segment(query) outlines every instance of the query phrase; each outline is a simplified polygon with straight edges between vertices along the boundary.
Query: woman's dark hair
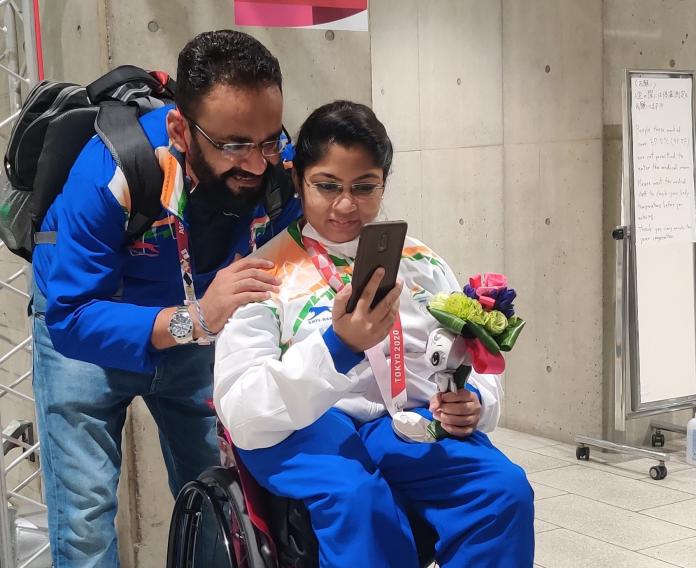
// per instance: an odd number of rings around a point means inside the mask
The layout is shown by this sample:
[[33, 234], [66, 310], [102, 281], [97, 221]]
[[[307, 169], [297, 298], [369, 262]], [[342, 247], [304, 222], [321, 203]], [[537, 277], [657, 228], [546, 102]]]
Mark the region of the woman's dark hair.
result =
[[213, 87], [220, 84], [235, 87], [243, 87], [255, 88], [276, 85], [282, 90], [282, 76], [278, 60], [256, 39], [245, 33], [229, 30], [219, 30], [201, 33], [187, 43], [178, 56], [176, 104], [188, 116], [194, 115], [197, 107], [202, 98], [208, 94]]
[[306, 169], [320, 161], [327, 153], [329, 145], [333, 143], [346, 147], [363, 146], [372, 157], [376, 166], [380, 167], [383, 171], [385, 182], [390, 170], [393, 156], [393, 147], [385, 128], [370, 108], [362, 104], [343, 100], [339, 100], [322, 106], [313, 111], [301, 127], [297, 138], [293, 166], [299, 180], [303, 180]]

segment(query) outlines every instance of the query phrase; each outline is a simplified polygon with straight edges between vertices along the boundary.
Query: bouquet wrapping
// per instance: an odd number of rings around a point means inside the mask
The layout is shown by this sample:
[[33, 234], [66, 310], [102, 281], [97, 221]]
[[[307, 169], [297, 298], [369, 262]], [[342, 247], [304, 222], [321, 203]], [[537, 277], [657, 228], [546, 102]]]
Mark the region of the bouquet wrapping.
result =
[[[508, 286], [507, 279], [503, 274], [488, 273], [474, 275], [461, 292], [435, 294], [426, 307], [429, 312], [441, 325], [444, 329], [463, 338], [470, 363], [448, 371], [450, 377], [445, 388], [439, 380], [438, 389], [453, 391], [464, 388], [472, 368], [478, 373], [486, 373], [499, 374], [505, 370], [505, 362], [502, 353], [511, 352], [526, 322], [516, 315], [513, 303], [516, 297], [516, 291]], [[433, 420], [427, 430], [437, 440], [449, 435], [441, 426], [438, 420]]]

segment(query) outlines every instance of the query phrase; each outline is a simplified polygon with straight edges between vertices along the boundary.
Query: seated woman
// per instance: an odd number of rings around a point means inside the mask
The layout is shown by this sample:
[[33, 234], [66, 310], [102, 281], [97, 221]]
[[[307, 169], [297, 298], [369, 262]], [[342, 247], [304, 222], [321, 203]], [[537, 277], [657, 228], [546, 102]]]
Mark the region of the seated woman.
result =
[[[345, 312], [351, 286], [341, 287], [330, 274], [335, 269], [341, 275], [350, 275], [361, 226], [377, 218], [394, 151], [384, 127], [367, 106], [340, 100], [315, 110], [300, 129], [294, 162], [296, 187], [303, 203], [305, 217], [258, 251], [257, 255], [275, 262], [274, 274], [283, 284], [265, 301], [238, 308], [216, 342], [215, 401], [218, 414], [229, 431], [245, 465], [260, 484], [273, 493], [305, 502], [319, 543], [321, 566], [333, 568], [378, 567], [417, 567], [417, 554], [406, 512], [420, 516], [437, 531], [436, 559], [441, 567], [529, 567], [533, 561], [533, 493], [522, 469], [510, 462], [483, 434], [497, 426], [502, 392], [498, 376], [472, 374], [469, 390], [437, 395], [430, 363], [425, 357], [426, 341], [438, 323], [424, 308], [431, 295], [462, 289], [447, 264], [421, 243], [407, 236], [398, 276], [403, 280], [373, 309], [369, 309], [383, 271], [375, 272], [353, 313]], [[365, 351], [381, 342], [386, 358], [390, 351], [388, 336], [398, 311], [402, 327], [407, 385], [407, 408], [432, 419], [431, 411], [455, 437], [428, 444], [404, 440], [396, 434]]]

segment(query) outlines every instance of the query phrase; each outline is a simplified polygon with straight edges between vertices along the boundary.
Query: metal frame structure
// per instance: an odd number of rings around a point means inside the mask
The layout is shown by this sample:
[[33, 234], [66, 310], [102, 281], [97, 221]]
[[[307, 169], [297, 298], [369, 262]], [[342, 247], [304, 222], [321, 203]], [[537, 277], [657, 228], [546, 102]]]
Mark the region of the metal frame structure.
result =
[[[33, 420], [16, 420], [4, 426], [0, 412], [0, 491], [0, 568], [26, 568], [37, 566], [36, 561], [47, 553], [49, 546], [46, 531], [39, 529], [39, 540], [45, 542], [18, 563], [16, 543], [15, 510], [9, 506], [11, 502], [27, 505], [45, 515], [46, 505], [27, 496], [23, 491], [40, 481], [39, 443], [35, 441]], [[10, 128], [19, 113], [24, 97], [30, 88], [43, 78], [43, 63], [41, 51], [41, 38], [38, 7], [38, 0], [0, 0], [1, 31], [4, 42], [4, 50], [0, 55], [0, 75], [5, 75], [8, 81], [9, 103], [8, 108], [0, 110], [0, 145], [6, 145]], [[22, 288], [21, 281], [29, 282], [31, 275], [28, 265], [24, 264], [21, 268], [0, 282], [0, 301], [28, 303], [29, 293]], [[28, 370], [18, 373], [7, 373], [9, 384], [0, 383], [0, 402], [13, 398], [34, 404], [34, 399], [17, 388], [31, 380], [31, 363]], [[0, 368], [6, 366], [10, 360], [31, 351], [32, 337], [28, 336], [10, 347], [7, 352], [0, 354]], [[8, 486], [7, 474], [27, 459], [38, 465], [34, 471], [13, 487]], [[5, 247], [0, 241], [0, 249]]]
[[[614, 229], [612, 236], [616, 243], [616, 289], [614, 369], [614, 431], [625, 432], [627, 420], [693, 408], [696, 404], [696, 392], [688, 396], [644, 403], [640, 399], [641, 386], [640, 379], [637, 294], [636, 281], [636, 247], [634, 231], [635, 224], [632, 133], [632, 122], [630, 82], [632, 77], [689, 77], [692, 82], [691, 102], [692, 114], [692, 150], [696, 165], [696, 78], [693, 71], [626, 70], [623, 92], [623, 139], [624, 143], [623, 160], [621, 218], [622, 225]], [[670, 458], [667, 453], [577, 434], [575, 440], [577, 444], [576, 457], [584, 460], [589, 459], [589, 446], [656, 460], [659, 464], [649, 469], [652, 479], [663, 479], [667, 474], [665, 463]], [[685, 428], [662, 421], [651, 421], [653, 447], [665, 445], [662, 430], [685, 434]], [[696, 246], [691, 254], [696, 269]], [[694, 179], [696, 184], [696, 167], [694, 167]]]

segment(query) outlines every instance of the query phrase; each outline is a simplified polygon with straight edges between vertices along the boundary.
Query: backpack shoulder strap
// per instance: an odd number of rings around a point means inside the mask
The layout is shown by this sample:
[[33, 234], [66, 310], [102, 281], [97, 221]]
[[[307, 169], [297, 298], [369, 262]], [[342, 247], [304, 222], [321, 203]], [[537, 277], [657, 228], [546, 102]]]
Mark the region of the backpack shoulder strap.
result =
[[265, 209], [271, 221], [273, 221], [279, 217], [283, 209], [295, 193], [290, 172], [290, 170], [286, 170], [282, 164], [274, 167], [271, 173], [265, 198]]
[[92, 104], [98, 104], [111, 98], [116, 90], [123, 85], [132, 82], [138, 82], [149, 86], [154, 89], [161, 86], [158, 80], [149, 73], [141, 68], [131, 65], [123, 65], [114, 69], [87, 85], [86, 89], [87, 95]]
[[140, 124], [138, 107], [117, 102], [105, 102], [100, 104], [95, 124], [96, 131], [111, 153], [126, 178], [131, 198], [131, 212], [126, 232], [127, 240], [133, 241], [142, 235], [160, 215], [162, 210], [160, 199], [163, 180], [163, 174], [151, 145]]
[[96, 105], [108, 100], [117, 100], [128, 102], [141, 96], [145, 93], [149, 93], [159, 99], [170, 102], [174, 99], [176, 88], [175, 82], [167, 73], [160, 71], [149, 72], [139, 67], [131, 65], [122, 65], [110, 71], [87, 86], [86, 93], [91, 103]]

